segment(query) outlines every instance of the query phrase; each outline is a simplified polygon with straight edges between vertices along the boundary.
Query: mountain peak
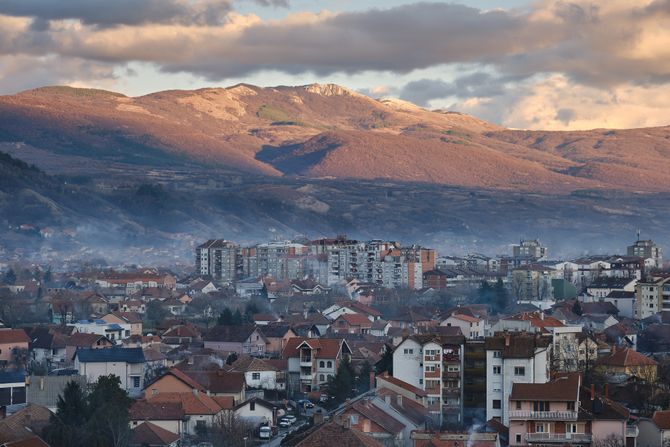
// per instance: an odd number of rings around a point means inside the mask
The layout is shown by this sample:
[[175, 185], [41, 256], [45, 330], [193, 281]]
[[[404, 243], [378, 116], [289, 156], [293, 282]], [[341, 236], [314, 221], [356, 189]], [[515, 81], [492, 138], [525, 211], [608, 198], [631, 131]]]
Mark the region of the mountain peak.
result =
[[311, 93], [318, 94], [324, 96], [358, 96], [358, 94], [344, 87], [334, 84], [330, 83], [326, 84], [322, 84], [314, 83], [315, 84], [310, 84], [303, 87], [306, 91]]

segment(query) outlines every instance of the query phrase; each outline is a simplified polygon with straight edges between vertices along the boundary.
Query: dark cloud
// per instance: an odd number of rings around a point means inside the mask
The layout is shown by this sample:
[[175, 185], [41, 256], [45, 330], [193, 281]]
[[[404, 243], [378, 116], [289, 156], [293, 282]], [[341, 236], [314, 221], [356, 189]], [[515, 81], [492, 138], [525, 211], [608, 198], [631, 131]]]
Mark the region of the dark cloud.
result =
[[438, 79], [421, 79], [407, 83], [399, 92], [399, 97], [426, 107], [431, 100], [448, 98], [449, 97], [465, 98], [476, 97], [491, 97], [503, 94], [507, 83], [520, 81], [520, 77], [498, 76], [494, 76], [487, 72], [480, 71], [458, 77], [455, 80], [448, 82]]
[[213, 24], [220, 24], [231, 10], [230, 0], [199, 0], [194, 1], [184, 0], [69, 0], [65, 1], [43, 0], [1, 0], [0, 5], [0, 14], [23, 17], [33, 17], [37, 20], [44, 21], [66, 19], [77, 19], [86, 24], [103, 26], [126, 25], [139, 25], [149, 23]]

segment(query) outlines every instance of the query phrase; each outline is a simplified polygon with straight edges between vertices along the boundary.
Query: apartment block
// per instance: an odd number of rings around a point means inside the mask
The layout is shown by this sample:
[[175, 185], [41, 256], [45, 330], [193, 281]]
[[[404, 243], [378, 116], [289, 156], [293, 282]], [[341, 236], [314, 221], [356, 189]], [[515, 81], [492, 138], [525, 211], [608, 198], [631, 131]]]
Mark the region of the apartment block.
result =
[[213, 280], [224, 282], [233, 282], [237, 278], [238, 264], [238, 246], [232, 242], [220, 239], [209, 240], [196, 248], [196, 272], [201, 275], [211, 276]]

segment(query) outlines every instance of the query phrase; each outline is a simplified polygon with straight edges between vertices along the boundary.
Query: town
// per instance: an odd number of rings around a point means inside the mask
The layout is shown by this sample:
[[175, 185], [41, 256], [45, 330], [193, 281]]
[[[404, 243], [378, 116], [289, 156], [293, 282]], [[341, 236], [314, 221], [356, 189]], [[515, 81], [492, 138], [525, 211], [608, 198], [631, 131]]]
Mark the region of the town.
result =
[[196, 247], [190, 271], [174, 272], [160, 266], [105, 266], [82, 262], [76, 270], [40, 264], [0, 263], [0, 446], [288, 446], [449, 447], [560, 446], [628, 447], [664, 446], [670, 443], [670, 265], [664, 261], [661, 246], [638, 237], [619, 254], [596, 254], [574, 259], [552, 259], [551, 249], [535, 239], [521, 240], [500, 256], [439, 254], [435, 249], [385, 240], [357, 241], [344, 235], [313, 240], [272, 241], [245, 247], [226, 239], [211, 239]]

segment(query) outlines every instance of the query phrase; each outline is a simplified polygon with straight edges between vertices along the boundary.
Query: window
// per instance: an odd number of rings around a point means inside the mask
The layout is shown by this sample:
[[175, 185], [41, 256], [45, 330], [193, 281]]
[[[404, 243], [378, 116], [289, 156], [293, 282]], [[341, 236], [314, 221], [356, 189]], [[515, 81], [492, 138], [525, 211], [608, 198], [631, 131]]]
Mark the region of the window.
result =
[[514, 375], [517, 376], [525, 376], [525, 367], [514, 367]]
[[536, 423], [535, 426], [535, 432], [538, 433], [546, 433], [547, 431], [547, 425], [544, 423]]
[[577, 424], [573, 423], [566, 423], [566, 432], [569, 433], [573, 434], [578, 433], [578, 429]]
[[133, 383], [133, 387], [136, 388], [140, 388], [140, 377], [138, 376], [134, 376], [133, 378], [132, 376]]
[[358, 415], [352, 414], [351, 413], [350, 418], [351, 425], [355, 425], [358, 424]]
[[325, 381], [325, 377], [324, 374], [320, 374], [319, 377], [319, 379], [321, 382]]
[[521, 401], [516, 401], [516, 410], [521, 410], [522, 406]]
[[404, 350], [404, 354], [413, 354], [413, 349], [410, 348], [410, 349], [405, 348]]
[[158, 390], [154, 388], [152, 390], [152, 395], [156, 395], [158, 394]]
[[327, 366], [328, 368], [332, 368], [333, 364], [332, 361], [327, 361]]
[[573, 401], [571, 401], [567, 403], [567, 409], [570, 411], [575, 411], [575, 402]]
[[196, 430], [199, 431], [203, 430], [206, 428], [206, 424], [204, 420], [197, 420], [196, 423]]
[[326, 367], [325, 366], [325, 362], [324, 361], [320, 361], [319, 363], [319, 367], [322, 368]]
[[449, 372], [459, 372], [460, 370], [460, 366], [458, 365], [448, 365], [447, 370]]
[[517, 433], [516, 436], [516, 445], [521, 444], [522, 440], [522, 435], [519, 433]]
[[252, 375], [252, 380], [260, 380], [260, 373], [258, 372], [253, 372]]
[[502, 358], [502, 351], [493, 351], [493, 357], [496, 358]]
[[501, 373], [501, 366], [493, 366], [493, 374], [496, 375], [500, 375]]
[[255, 401], [250, 401], [249, 406], [250, 411], [255, 411]]
[[544, 401], [536, 401], [534, 402], [533, 403], [533, 410], [536, 411], [550, 411], [550, 402]]
[[501, 409], [501, 400], [498, 399], [494, 399], [492, 402], [492, 408], [495, 409]]

